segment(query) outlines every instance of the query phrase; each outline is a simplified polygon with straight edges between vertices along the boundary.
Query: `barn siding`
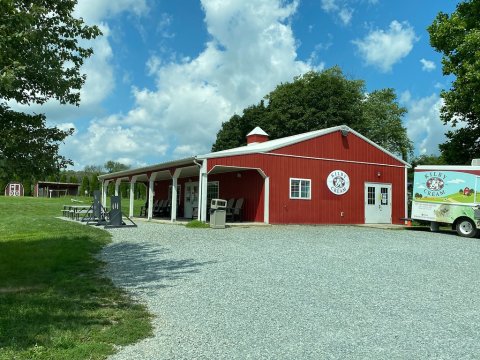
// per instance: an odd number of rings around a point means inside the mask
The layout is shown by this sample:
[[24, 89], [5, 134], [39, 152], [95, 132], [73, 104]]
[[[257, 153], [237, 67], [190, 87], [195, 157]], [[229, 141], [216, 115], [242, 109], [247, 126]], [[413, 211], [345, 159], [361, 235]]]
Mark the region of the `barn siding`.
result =
[[[364, 201], [364, 190], [365, 182], [385, 183], [392, 185], [392, 222], [396, 224], [404, 223], [400, 219], [405, 216], [405, 169], [403, 164], [370, 144], [352, 134], [347, 137], [349, 143], [345, 146], [345, 139], [339, 132], [276, 150], [276, 154], [300, 155], [312, 157], [337, 158], [341, 160], [368, 162], [379, 164], [369, 164], [338, 161], [333, 161], [267, 154], [252, 154], [208, 159], [208, 171], [217, 165], [258, 168], [263, 170], [270, 179], [270, 222], [291, 224], [295, 223], [313, 224], [317, 223], [330, 224], [359, 224], [365, 222]], [[350, 176], [350, 189], [345, 195], [335, 195], [327, 188], [326, 181], [328, 174], [334, 170], [343, 170]], [[290, 177], [311, 179], [311, 200], [289, 199], [289, 181]], [[328, 136], [329, 140], [323, 143], [319, 140]], [[379, 171], [381, 176], [376, 176]]]
[[[264, 180], [256, 170], [246, 170], [248, 171], [232, 172], [220, 174], [208, 175], [208, 181], [219, 181], [219, 197], [227, 200], [231, 198], [244, 198], [244, 202], [243, 206], [242, 215], [244, 221], [248, 221], [263, 222], [264, 210]], [[236, 175], [241, 173], [241, 178]]]
[[404, 166], [404, 164], [352, 133], [345, 137], [338, 131], [325, 135], [288, 146], [273, 150], [272, 153], [326, 158], [333, 159], [355, 161], [366, 161], [385, 164]]

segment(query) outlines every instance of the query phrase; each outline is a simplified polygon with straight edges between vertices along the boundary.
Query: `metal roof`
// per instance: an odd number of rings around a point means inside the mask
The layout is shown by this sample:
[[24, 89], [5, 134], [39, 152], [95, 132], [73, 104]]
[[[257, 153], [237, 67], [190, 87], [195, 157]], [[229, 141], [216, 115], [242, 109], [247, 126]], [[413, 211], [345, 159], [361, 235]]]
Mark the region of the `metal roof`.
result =
[[265, 153], [284, 147], [304, 141], [339, 131], [347, 131], [352, 133], [361, 138], [373, 146], [407, 166], [410, 167], [412, 166], [402, 159], [388, 151], [379, 145], [370, 140], [354, 130], [345, 125], [338, 126], [304, 133], [291, 136], [243, 146], [239, 147], [216, 152], [209, 153], [197, 156], [198, 159], [206, 159], [249, 154], [258, 153]]
[[251, 132], [247, 134], [247, 136], [256, 135], [268, 136], [268, 135], [264, 130], [257, 126]]
[[[98, 178], [101, 180], [115, 179], [127, 177], [134, 175], [144, 174], [148, 172], [152, 172], [164, 170], [171, 167], [193, 164], [197, 160], [201, 161], [205, 159], [242, 155], [257, 153], [267, 153], [273, 150], [332, 133], [338, 131], [347, 131], [354, 134], [370, 144], [408, 167], [412, 167], [408, 163], [362, 135], [354, 130], [345, 125], [333, 127], [309, 132], [272, 140], [259, 143], [255, 143], [235, 148], [190, 157], [161, 163], [139, 168], [126, 170], [113, 173], [100, 175]], [[257, 127], [248, 135], [267, 135], [261, 128]]]
[[177, 166], [182, 165], [193, 164], [196, 158], [193, 156], [191, 157], [185, 158], [161, 163], [139, 168], [132, 169], [106, 174], [100, 175], [97, 177], [101, 180], [116, 179], [126, 177], [133, 175], [144, 174], [148, 172], [153, 172], [167, 169], [168, 168]]

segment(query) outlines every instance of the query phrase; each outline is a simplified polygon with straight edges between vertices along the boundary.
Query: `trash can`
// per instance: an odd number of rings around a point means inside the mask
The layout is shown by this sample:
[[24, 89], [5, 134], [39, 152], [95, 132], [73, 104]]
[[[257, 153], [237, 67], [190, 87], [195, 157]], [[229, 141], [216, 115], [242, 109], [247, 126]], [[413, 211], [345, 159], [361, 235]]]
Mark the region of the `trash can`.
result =
[[226, 218], [226, 209], [227, 201], [222, 199], [212, 199], [211, 201], [210, 212], [210, 227], [216, 229], [225, 228]]

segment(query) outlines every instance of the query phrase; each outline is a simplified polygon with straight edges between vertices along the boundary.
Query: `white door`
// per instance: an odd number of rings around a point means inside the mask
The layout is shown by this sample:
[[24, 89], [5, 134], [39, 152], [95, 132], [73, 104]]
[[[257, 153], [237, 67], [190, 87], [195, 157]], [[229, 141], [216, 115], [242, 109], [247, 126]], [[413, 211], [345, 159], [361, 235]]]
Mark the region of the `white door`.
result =
[[198, 196], [199, 186], [198, 182], [188, 182], [190, 183], [185, 183], [185, 187], [184, 208], [184, 217], [187, 218], [192, 218], [193, 216], [193, 210], [198, 207]]
[[9, 193], [10, 196], [20, 196], [20, 185], [18, 184], [10, 184]]
[[388, 223], [388, 224], [392, 223], [392, 215], [391, 184], [369, 183], [365, 183], [365, 223], [376, 224]]

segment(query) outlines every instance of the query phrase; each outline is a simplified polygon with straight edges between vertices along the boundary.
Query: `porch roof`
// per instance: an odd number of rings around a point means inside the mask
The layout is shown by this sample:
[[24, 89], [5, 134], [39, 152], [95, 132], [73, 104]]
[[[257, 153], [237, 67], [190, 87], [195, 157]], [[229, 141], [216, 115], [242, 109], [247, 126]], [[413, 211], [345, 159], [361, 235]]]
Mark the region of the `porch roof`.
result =
[[139, 175], [165, 170], [174, 167], [189, 165], [194, 165], [196, 157], [192, 156], [192, 157], [185, 158], [161, 163], [139, 168], [131, 169], [107, 174], [99, 175], [98, 178], [103, 181], [108, 180], [130, 177], [130, 176]]

